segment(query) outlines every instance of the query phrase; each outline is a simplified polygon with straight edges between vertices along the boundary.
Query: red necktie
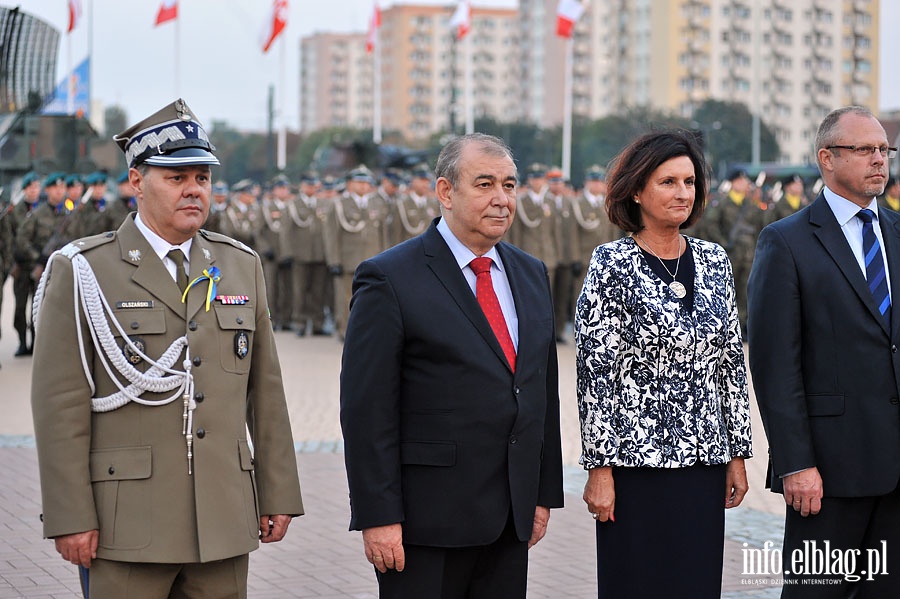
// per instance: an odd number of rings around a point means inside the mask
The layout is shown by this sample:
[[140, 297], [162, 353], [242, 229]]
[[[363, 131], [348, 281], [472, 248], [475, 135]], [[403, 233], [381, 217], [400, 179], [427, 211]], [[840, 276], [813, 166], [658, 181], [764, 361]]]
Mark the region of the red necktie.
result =
[[497, 297], [492, 284], [491, 271], [492, 259], [487, 257], [480, 257], [472, 260], [469, 265], [476, 275], [476, 297], [493, 331], [501, 346], [513, 372], [515, 371], [516, 361], [516, 352]]

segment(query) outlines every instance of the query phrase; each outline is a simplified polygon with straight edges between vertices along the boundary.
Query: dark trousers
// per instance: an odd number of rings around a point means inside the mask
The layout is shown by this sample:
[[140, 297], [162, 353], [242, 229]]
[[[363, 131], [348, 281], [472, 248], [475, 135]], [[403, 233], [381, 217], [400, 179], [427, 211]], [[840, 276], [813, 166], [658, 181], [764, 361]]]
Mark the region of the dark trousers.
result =
[[387, 599], [524, 599], [526, 595], [528, 550], [526, 541], [518, 541], [513, 524], [511, 518], [500, 537], [491, 544], [483, 546], [456, 548], [445, 548], [404, 544], [406, 566], [402, 572], [391, 570], [384, 574], [375, 571], [379, 584], [379, 598]]
[[33, 345], [34, 332], [30, 313], [33, 295], [36, 289], [36, 283], [31, 277], [32, 265], [21, 264], [13, 283], [13, 287], [15, 303], [14, 318], [14, 327], [17, 332], [19, 337], [20, 345], [26, 346], [26, 336], [28, 331], [31, 331], [31, 341]]
[[553, 285], [552, 298], [554, 306], [554, 312], [556, 327], [556, 333], [558, 337], [562, 337], [565, 332], [567, 323], [570, 321], [573, 313], [576, 298], [572, 297], [573, 285], [573, 272], [571, 263], [557, 265], [553, 272]]
[[[785, 584], [781, 595], [783, 599], [809, 598], [820, 599], [842, 598], [877, 599], [900, 596], [900, 485], [886, 496], [860, 498], [823, 498], [821, 511], [817, 515], [804, 518], [791, 507], [786, 508], [783, 566]], [[822, 559], [827, 559], [833, 573], [826, 576]], [[848, 575], [860, 575], [860, 581], [846, 580]], [[800, 570], [799, 575], [792, 572], [796, 566]], [[834, 574], [839, 567], [844, 574]], [[805, 567], [806, 574], [798, 567]]]

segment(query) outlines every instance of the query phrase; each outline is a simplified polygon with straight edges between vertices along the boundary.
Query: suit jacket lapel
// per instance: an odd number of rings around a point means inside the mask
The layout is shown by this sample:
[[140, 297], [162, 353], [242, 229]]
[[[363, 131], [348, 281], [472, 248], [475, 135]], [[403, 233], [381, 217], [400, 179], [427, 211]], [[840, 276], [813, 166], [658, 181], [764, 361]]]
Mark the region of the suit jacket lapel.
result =
[[891, 327], [892, 331], [892, 338], [900, 338], [900, 315], [893, 306], [895, 294], [900, 292], [900, 218], [888, 209], [879, 210], [879, 217], [889, 270], [892, 311]]
[[[177, 285], [162, 262], [157, 256], [134, 222], [133, 218], [129, 217], [125, 219], [117, 234], [122, 260], [136, 267], [132, 277], [133, 281], [170, 307], [176, 314], [184, 315], [184, 308]], [[135, 250], [139, 253], [140, 257], [136, 262], [132, 257]], [[166, 280], [172, 284], [159, 285], [160, 280]]]
[[864, 276], [843, 232], [821, 192], [817, 199], [810, 207], [810, 222], [815, 228], [814, 233], [823, 245], [866, 307], [882, 327], [886, 334], [890, 335], [887, 324], [879, 311], [872, 294], [868, 287]]
[[437, 218], [422, 236], [426, 263], [464, 314], [468, 318], [505, 366], [510, 368], [502, 349], [475, 296], [472, 292], [453, 255], [436, 228]]

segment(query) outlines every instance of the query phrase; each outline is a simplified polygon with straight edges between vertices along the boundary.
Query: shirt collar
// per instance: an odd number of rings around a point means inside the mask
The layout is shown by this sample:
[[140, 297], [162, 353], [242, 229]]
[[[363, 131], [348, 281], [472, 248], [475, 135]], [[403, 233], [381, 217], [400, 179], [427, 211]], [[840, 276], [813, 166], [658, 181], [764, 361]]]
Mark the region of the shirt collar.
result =
[[[467, 267], [472, 260], [478, 257], [457, 238], [450, 229], [442, 216], [436, 228], [449, 247], [460, 269]], [[498, 267], [502, 273], [504, 269], [497, 250], [496, 245], [483, 255], [492, 259], [494, 265]]]
[[193, 237], [179, 245], [175, 245], [163, 239], [149, 228], [142, 220], [139, 213], [135, 218], [135, 223], [137, 227], [146, 239], [156, 255], [162, 260], [170, 250], [176, 247], [182, 250], [186, 261], [190, 262], [190, 250], [192, 245]]
[[[861, 210], [860, 206], [841, 196], [832, 191], [827, 186], [822, 189], [824, 197], [836, 218], [839, 226], [844, 227]], [[875, 216], [875, 220], [878, 221], [878, 208], [876, 198], [873, 196], [867, 208], [873, 212]]]

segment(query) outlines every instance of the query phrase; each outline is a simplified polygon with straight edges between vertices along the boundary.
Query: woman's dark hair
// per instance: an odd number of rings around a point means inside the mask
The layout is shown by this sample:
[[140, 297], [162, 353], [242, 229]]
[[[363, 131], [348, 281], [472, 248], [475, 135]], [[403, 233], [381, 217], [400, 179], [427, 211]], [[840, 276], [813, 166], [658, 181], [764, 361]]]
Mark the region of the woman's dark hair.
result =
[[622, 230], [633, 233], [643, 229], [640, 206], [633, 198], [644, 189], [650, 176], [660, 165], [673, 158], [687, 156], [693, 164], [695, 173], [695, 200], [690, 214], [680, 228], [688, 228], [699, 220], [705, 208], [708, 188], [708, 168], [694, 134], [687, 130], [673, 129], [646, 133], [625, 147], [611, 162], [607, 178], [608, 188], [605, 203], [610, 221]]

